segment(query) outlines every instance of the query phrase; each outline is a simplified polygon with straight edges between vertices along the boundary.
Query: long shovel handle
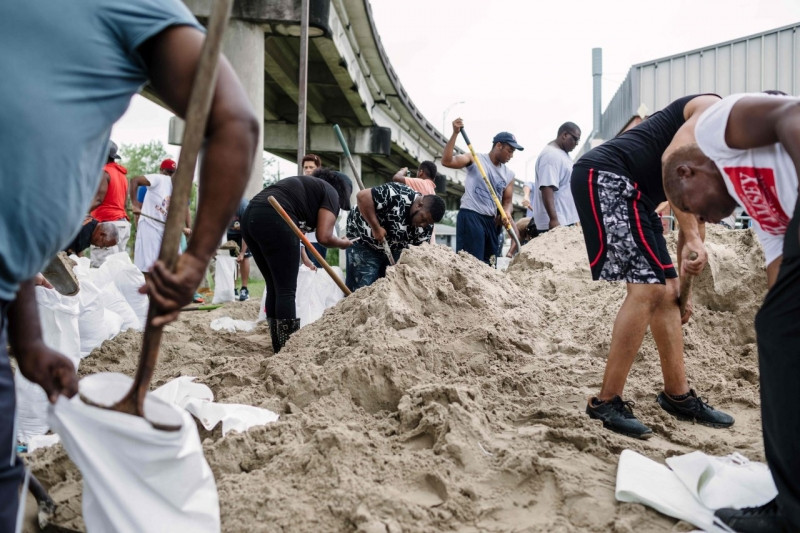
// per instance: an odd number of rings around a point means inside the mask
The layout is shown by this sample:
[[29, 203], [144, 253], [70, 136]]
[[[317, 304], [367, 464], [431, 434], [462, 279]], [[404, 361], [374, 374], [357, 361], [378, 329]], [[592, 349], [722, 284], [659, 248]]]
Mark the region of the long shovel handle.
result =
[[365, 188], [355, 164], [346, 141], [338, 124], [333, 124], [334, 131], [342, 147], [343, 151], [350, 166], [354, 177], [360, 190], [366, 189]]
[[309, 250], [312, 254], [346, 296], [351, 294], [350, 290], [336, 273], [313, 246], [302, 231], [296, 225], [277, 200], [273, 196], [269, 196], [268, 200], [272, 206], [279, 214], [292, 230], [300, 239], [308, 252]]
[[511, 223], [506, 215], [502, 204], [498, 198], [478, 155], [472, 145], [464, 128], [462, 127], [460, 132], [469, 149], [483, 179], [498, 210], [500, 214], [503, 225], [516, 244], [518, 254], [521, 249], [522, 245]]
[[[208, 115], [216, 84], [218, 61], [224, 31], [227, 26], [231, 11], [232, 0], [215, 0], [208, 23], [208, 32], [202, 48], [186, 112], [186, 125], [176, 174], [174, 178], [170, 204], [175, 208], [168, 211], [159, 257], [172, 271], [176, 266], [181, 234], [185, 219], [185, 207], [189, 201], [197, 157], [202, 145]], [[144, 417], [144, 400], [149, 387], [158, 357], [163, 328], [151, 324], [158, 311], [151, 299], [144, 332], [140, 357], [132, 388], [122, 400], [111, 408], [115, 410]], [[161, 429], [176, 430], [180, 427], [162, 427]]]
[[[685, 313], [688, 302], [688, 298], [692, 287], [693, 281], [695, 276], [687, 274], [683, 280], [682, 278], [680, 284], [679, 305], [680, 315], [682, 318]], [[692, 250], [687, 258], [692, 261], [698, 258], [698, 254]]]

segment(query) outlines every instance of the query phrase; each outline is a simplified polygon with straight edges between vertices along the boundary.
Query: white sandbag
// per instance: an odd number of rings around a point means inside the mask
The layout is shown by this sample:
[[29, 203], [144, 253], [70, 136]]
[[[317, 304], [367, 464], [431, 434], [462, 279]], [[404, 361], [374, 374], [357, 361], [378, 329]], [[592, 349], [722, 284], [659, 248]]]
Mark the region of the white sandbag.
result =
[[[88, 275], [80, 282], [81, 288], [77, 296], [80, 304], [80, 313], [78, 321], [80, 336], [80, 351], [81, 357], [86, 357], [105, 340], [111, 338], [105, 322], [105, 309], [100, 299], [100, 290], [88, 279]], [[111, 335], [115, 335], [120, 331], [118, 330]]]
[[112, 339], [123, 330], [124, 321], [122, 317], [111, 309], [104, 309], [103, 322], [105, 329], [107, 339]]
[[618, 466], [615, 496], [620, 501], [641, 503], [649, 506], [666, 515], [684, 520], [706, 531], [716, 532], [731, 531], [714, 516], [714, 510], [725, 507], [756, 507], [768, 502], [778, 494], [767, 466], [761, 463], [753, 462], [737, 453], [723, 457], [710, 456], [698, 451], [680, 456], [669, 457], [666, 461], [670, 468], [649, 459], [631, 450], [623, 450]]
[[703, 505], [692, 495], [674, 473], [667, 467], [629, 449], [625, 449], [621, 453], [617, 472], [615, 496], [618, 501], [644, 504], [668, 516], [684, 520], [708, 532], [719, 533], [726, 533], [730, 530], [714, 516], [714, 512]]
[[[296, 298], [296, 315], [301, 321], [301, 327], [314, 322], [320, 318], [326, 309], [334, 305], [345, 296], [327, 272], [322, 269], [313, 271], [302, 265], [298, 273], [298, 280]], [[343, 279], [343, 275], [340, 267], [332, 267], [339, 277]]]
[[139, 289], [145, 284], [144, 276], [140, 270], [132, 263], [128, 254], [124, 252], [120, 252], [109, 257], [106, 261], [103, 266], [113, 272], [113, 281], [138, 318], [140, 325], [135, 329], [139, 330], [143, 329], [145, 324], [149, 306], [149, 299], [147, 295], [139, 293]]
[[60, 437], [56, 434], [50, 434], [46, 435], [37, 435], [30, 438], [27, 443], [27, 452], [28, 454], [32, 453], [38, 449], [48, 448], [60, 442]]
[[[202, 533], [220, 531], [219, 501], [213, 474], [205, 459], [195, 424], [186, 412], [173, 407], [183, 422], [179, 431], [157, 431], [143, 418], [86, 405], [77, 395], [69, 400], [62, 396], [50, 412], [51, 427], [60, 435], [64, 448], [83, 476], [83, 516], [87, 531], [112, 531], [124, 533], [189, 531]], [[101, 373], [84, 378], [80, 384], [81, 390], [86, 391], [84, 381], [92, 380], [92, 389], [106, 388], [106, 393], [121, 398], [127, 391], [132, 380], [120, 374]], [[148, 402], [164, 403], [148, 394]]]
[[216, 256], [216, 263], [214, 280], [215, 284], [213, 302], [213, 304], [234, 301], [235, 295], [234, 291], [235, 287], [236, 259], [228, 254], [220, 254]]
[[698, 450], [684, 455], [671, 457], [666, 459], [667, 464], [686, 487], [702, 504], [711, 509], [754, 507], [766, 504], [777, 496], [777, 489], [768, 466], [763, 463], [750, 461], [742, 455], [737, 453], [722, 457], [710, 456]]
[[203, 384], [193, 383], [194, 377], [188, 376], [182, 376], [172, 380], [154, 391], [153, 395], [159, 397], [165, 401], [184, 408], [198, 419], [207, 430], [212, 430], [218, 423], [222, 422], [222, 432], [223, 436], [232, 431], [245, 432], [251, 427], [263, 425], [277, 421], [280, 415], [266, 409], [242, 404], [213, 403], [213, 393], [210, 388]]
[[[65, 296], [52, 289], [36, 286], [35, 291], [43, 341], [49, 347], [60, 352], [69, 358], [77, 370], [80, 359], [80, 337], [78, 323], [78, 317], [80, 306], [78, 298]], [[17, 439], [24, 443], [28, 442], [31, 437], [45, 434], [49, 429], [47, 413], [49, 403], [46, 394], [40, 386], [29, 381], [18, 371], [15, 377], [15, 384], [17, 408]]]
[[221, 317], [212, 321], [210, 325], [211, 329], [217, 331], [221, 331], [221, 330], [233, 333], [237, 331], [250, 332], [256, 327], [256, 322], [234, 319], [230, 317]]
[[123, 321], [121, 331], [125, 331], [131, 328], [138, 330], [142, 330], [143, 326], [133, 309], [119, 290], [114, 283], [110, 283], [101, 289], [101, 294], [100, 299], [105, 309], [110, 310], [122, 317]]

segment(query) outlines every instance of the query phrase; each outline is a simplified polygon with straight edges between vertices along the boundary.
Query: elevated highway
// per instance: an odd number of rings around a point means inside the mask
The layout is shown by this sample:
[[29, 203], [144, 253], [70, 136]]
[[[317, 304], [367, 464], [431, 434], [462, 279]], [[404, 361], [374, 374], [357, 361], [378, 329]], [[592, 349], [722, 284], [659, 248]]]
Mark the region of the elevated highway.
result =
[[[398, 78], [381, 43], [368, 0], [310, 0], [307, 105], [307, 151], [320, 155], [325, 165], [350, 171], [331, 125], [338, 123], [342, 129], [367, 187], [385, 183], [400, 167], [416, 168], [422, 160], [435, 160], [441, 174], [437, 180], [437, 192], [445, 199], [449, 209], [457, 209], [464, 190], [464, 172], [444, 168], [439, 162], [446, 139], [418, 109]], [[263, 145], [265, 150], [290, 160], [297, 160], [300, 0], [237, 0], [234, 4], [232, 18], [223, 49], [243, 83], [253, 104], [263, 121]], [[205, 22], [210, 12], [211, 0], [183, 0], [201, 22]], [[253, 194], [261, 188], [262, 169], [259, 161], [251, 179], [247, 194]], [[180, 140], [180, 122], [171, 125], [170, 142]], [[520, 205], [522, 185], [520, 181], [515, 188], [515, 205]]]

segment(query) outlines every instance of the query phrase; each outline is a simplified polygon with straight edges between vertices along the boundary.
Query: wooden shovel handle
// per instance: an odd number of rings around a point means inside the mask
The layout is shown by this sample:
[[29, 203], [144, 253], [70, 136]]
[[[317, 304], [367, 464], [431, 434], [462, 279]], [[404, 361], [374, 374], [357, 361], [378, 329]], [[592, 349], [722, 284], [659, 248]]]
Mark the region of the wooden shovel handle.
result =
[[[186, 124], [177, 171], [173, 179], [173, 187], [170, 203], [173, 208], [168, 211], [159, 257], [171, 270], [175, 270], [185, 214], [184, 208], [188, 205], [197, 157], [201, 148], [212, 99], [216, 85], [218, 60], [224, 31], [227, 26], [231, 11], [232, 0], [215, 0], [208, 23], [208, 32], [202, 48], [186, 111]], [[155, 326], [151, 323], [159, 312], [151, 299], [144, 332], [140, 357], [132, 388], [124, 398], [111, 409], [144, 417], [143, 405], [157, 361], [163, 328]]]
[[269, 196], [268, 201], [292, 230], [300, 239], [307, 251], [311, 252], [320, 264], [346, 296], [352, 293], [347, 286], [313, 246], [305, 235], [297, 226], [288, 214], [282, 207], [278, 201], [273, 196]]
[[[691, 291], [693, 281], [695, 276], [688, 274], [683, 278], [681, 280], [680, 285], [679, 304], [680, 316], [682, 317], [685, 313], [689, 295]], [[698, 255], [695, 251], [689, 253], [688, 259], [693, 261], [697, 259]]]

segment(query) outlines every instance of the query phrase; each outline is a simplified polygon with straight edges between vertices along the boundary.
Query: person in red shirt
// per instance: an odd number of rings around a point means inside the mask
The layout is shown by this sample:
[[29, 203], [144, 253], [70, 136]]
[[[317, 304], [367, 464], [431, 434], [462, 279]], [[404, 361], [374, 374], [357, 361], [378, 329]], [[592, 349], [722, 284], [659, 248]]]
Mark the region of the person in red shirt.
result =
[[118, 239], [116, 245], [106, 248], [91, 246], [91, 267], [99, 267], [108, 256], [123, 251], [127, 252], [127, 245], [130, 234], [130, 223], [125, 208], [128, 188], [127, 169], [115, 161], [120, 158], [117, 145], [111, 140], [109, 147], [108, 159], [104, 167], [103, 175], [92, 205], [91, 216], [99, 222], [110, 222], [117, 227]]

